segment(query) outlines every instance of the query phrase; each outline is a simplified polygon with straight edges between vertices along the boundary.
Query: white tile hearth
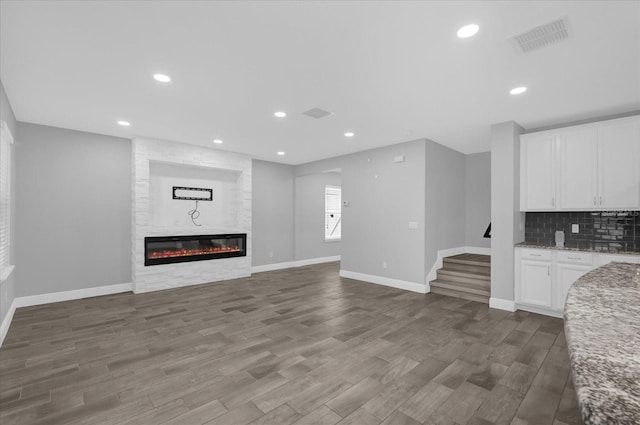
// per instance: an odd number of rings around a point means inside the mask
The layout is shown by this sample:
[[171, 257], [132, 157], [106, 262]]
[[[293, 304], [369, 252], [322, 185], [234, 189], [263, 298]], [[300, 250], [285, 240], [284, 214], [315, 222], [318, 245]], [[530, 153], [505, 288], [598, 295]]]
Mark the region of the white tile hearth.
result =
[[[139, 293], [250, 276], [251, 272], [251, 159], [247, 156], [181, 143], [141, 138], [135, 138], [133, 142], [133, 213], [132, 250], [133, 292]], [[144, 266], [144, 237], [151, 236], [218, 234], [224, 233], [247, 233], [247, 257], [239, 257], [162, 265]], [[194, 206], [188, 201], [171, 200], [171, 179], [175, 179], [175, 185], [200, 187], [209, 180], [214, 192], [214, 201], [210, 203], [200, 202], [199, 209], [202, 213], [199, 223], [203, 226], [195, 226], [185, 213]]]

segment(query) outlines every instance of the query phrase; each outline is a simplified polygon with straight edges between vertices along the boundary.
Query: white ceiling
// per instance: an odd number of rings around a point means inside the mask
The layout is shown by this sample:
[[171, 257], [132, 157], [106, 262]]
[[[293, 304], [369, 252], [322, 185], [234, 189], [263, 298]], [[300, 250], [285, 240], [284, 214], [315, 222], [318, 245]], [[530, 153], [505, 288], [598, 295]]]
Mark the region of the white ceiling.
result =
[[[256, 158], [295, 164], [425, 137], [467, 154], [490, 149], [490, 124], [512, 120], [530, 128], [640, 109], [640, 1], [409, 1], [199, 2], [141, 1], [4, 1], [0, 2], [0, 76], [18, 120], [130, 138], [138, 135], [211, 146], [215, 137], [225, 141], [219, 148], [249, 154]], [[574, 34], [569, 40], [526, 54], [518, 54], [506, 39], [567, 14]], [[457, 39], [456, 30], [467, 23], [480, 24], [480, 31], [474, 38]], [[300, 114], [315, 106], [335, 112], [319, 121]], [[158, 71], [172, 76], [172, 82], [164, 86], [151, 78]], [[507, 92], [520, 84], [530, 89], [516, 98]], [[289, 113], [283, 120], [272, 116], [277, 109]], [[126, 129], [115, 123], [122, 118], [133, 123]], [[343, 136], [348, 129], [357, 133], [351, 140]], [[283, 157], [275, 155], [280, 149], [287, 152]]]

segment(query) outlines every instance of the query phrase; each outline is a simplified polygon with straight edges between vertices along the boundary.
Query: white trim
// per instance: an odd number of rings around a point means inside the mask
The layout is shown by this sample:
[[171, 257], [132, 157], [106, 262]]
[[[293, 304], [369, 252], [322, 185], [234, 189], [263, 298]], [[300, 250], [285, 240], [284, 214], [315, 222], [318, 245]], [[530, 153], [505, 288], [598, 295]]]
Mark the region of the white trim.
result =
[[550, 316], [558, 318], [564, 318], [563, 311], [552, 310], [552, 309], [541, 307], [537, 307], [525, 304], [515, 303], [518, 310], [522, 310], [538, 314]]
[[299, 267], [303, 266], [323, 263], [339, 261], [341, 260], [341, 255], [336, 255], [338, 256], [322, 257], [310, 259], [300, 260], [295, 261], [295, 267]]
[[7, 334], [15, 312], [16, 308], [16, 299], [14, 299], [9, 307], [8, 311], [5, 316], [0, 325], [0, 348]]
[[124, 283], [122, 284], [110, 285], [83, 289], [36, 295], [15, 298], [14, 302], [17, 308], [58, 302], [99, 296], [132, 291], [132, 283]]
[[379, 276], [364, 274], [340, 269], [340, 276], [343, 277], [387, 286], [423, 294], [427, 293], [427, 288], [425, 284], [423, 284], [406, 281], [389, 278]]
[[15, 265], [9, 265], [4, 269], [0, 275], [0, 284], [7, 280], [15, 268]]
[[286, 262], [269, 264], [265, 265], [256, 266], [252, 266], [251, 270], [252, 274], [277, 270], [292, 268], [296, 267], [295, 260], [290, 262]]
[[0, 121], [0, 125], [1, 131], [5, 131], [6, 132], [5, 135], [9, 137], [8, 138], [10, 144], [14, 144], [14, 139], [12, 134], [9, 128], [7, 123], [4, 121]]
[[427, 276], [426, 282], [427, 284], [431, 281], [437, 279], [437, 270], [443, 267], [443, 258], [450, 256], [457, 255], [465, 253], [485, 255], [491, 255], [491, 248], [477, 247], [463, 246], [459, 247], [441, 250], [438, 251], [436, 260]]
[[515, 301], [502, 299], [491, 297], [489, 300], [489, 307], [491, 308], [503, 310], [507, 311], [512, 312], [516, 311], [516, 305]]
[[258, 273], [277, 270], [299, 267], [316, 264], [339, 261], [341, 260], [341, 256], [339, 254], [338, 256], [322, 257], [311, 259], [302, 260], [287, 262], [278, 263], [263, 265], [256, 266], [252, 266], [251, 271], [253, 273]]

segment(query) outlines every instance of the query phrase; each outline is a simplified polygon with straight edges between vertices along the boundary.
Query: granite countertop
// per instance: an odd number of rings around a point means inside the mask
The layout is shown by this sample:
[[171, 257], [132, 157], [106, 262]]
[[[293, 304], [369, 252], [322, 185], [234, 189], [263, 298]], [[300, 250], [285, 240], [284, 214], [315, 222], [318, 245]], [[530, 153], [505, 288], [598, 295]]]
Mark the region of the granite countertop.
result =
[[528, 248], [541, 249], [562, 250], [573, 251], [592, 252], [609, 254], [620, 255], [639, 255], [640, 257], [640, 252], [636, 251], [605, 251], [600, 249], [590, 248], [581, 248], [568, 246], [560, 247], [551, 244], [547, 244], [527, 242], [522, 242], [514, 245], [515, 247]]
[[610, 263], [586, 274], [576, 281], [569, 290], [564, 310], [565, 330], [574, 382], [582, 417], [585, 425], [640, 425], [640, 320], [640, 265], [625, 263]]

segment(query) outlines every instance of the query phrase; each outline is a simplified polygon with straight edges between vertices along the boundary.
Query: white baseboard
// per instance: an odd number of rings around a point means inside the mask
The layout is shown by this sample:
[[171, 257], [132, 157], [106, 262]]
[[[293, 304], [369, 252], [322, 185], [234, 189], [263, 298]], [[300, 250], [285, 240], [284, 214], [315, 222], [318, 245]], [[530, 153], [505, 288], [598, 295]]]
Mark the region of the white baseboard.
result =
[[450, 256], [466, 253], [475, 254], [487, 255], [491, 255], [491, 248], [462, 246], [464, 247], [459, 247], [441, 250], [438, 251], [436, 260], [427, 276], [427, 284], [431, 281], [437, 279], [437, 270], [443, 267], [443, 258]]
[[489, 300], [489, 307], [492, 308], [503, 310], [507, 311], [512, 312], [516, 311], [516, 305], [515, 301], [502, 299], [491, 297]]
[[99, 296], [132, 291], [132, 283], [124, 283], [122, 284], [110, 285], [83, 289], [21, 297], [15, 297], [7, 313], [0, 326], [0, 347], [8, 331], [16, 309], [21, 307], [25, 307], [65, 301], [94, 297]]
[[295, 261], [296, 267], [300, 267], [303, 266], [323, 263], [339, 261], [340, 261], [342, 256], [338, 255], [336, 256], [322, 257], [310, 259], [300, 260]]
[[271, 271], [284, 269], [291, 268], [295, 267], [295, 260], [290, 262], [286, 262], [270, 264], [258, 266], [251, 266], [251, 273], [257, 273]]
[[563, 312], [553, 310], [542, 307], [537, 307], [528, 305], [516, 304], [517, 309], [526, 311], [538, 314], [554, 317], [563, 319], [564, 317]]
[[426, 285], [417, 283], [400, 280], [378, 276], [365, 274], [344, 270], [340, 270], [340, 276], [347, 278], [363, 281], [382, 285], [424, 294], [428, 292]]
[[16, 299], [14, 298], [9, 308], [7, 313], [3, 319], [0, 325], [0, 346], [2, 346], [3, 341], [6, 336], [16, 309]]
[[124, 283], [122, 284], [110, 285], [83, 289], [66, 291], [53, 293], [21, 297], [18, 297], [14, 300], [17, 308], [38, 305], [64, 301], [80, 299], [112, 294], [132, 291], [132, 283]]
[[342, 256], [338, 256], [322, 257], [312, 259], [308, 259], [288, 262], [277, 263], [265, 265], [256, 266], [252, 266], [251, 271], [253, 273], [257, 273], [278, 270], [304, 266], [309, 265], [331, 262], [340, 261]]

